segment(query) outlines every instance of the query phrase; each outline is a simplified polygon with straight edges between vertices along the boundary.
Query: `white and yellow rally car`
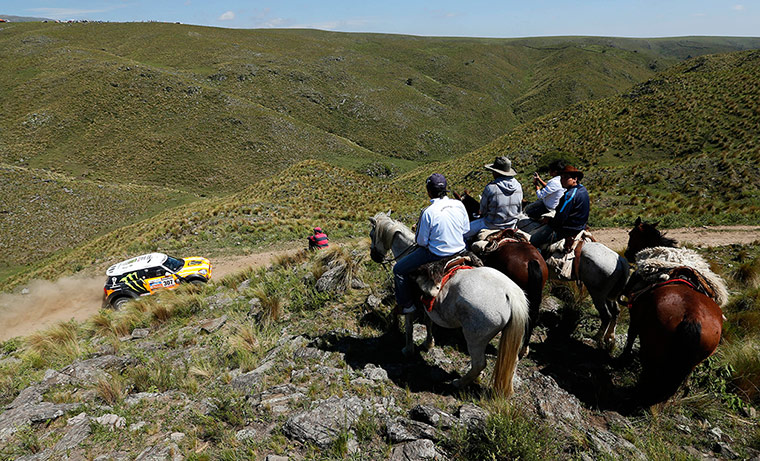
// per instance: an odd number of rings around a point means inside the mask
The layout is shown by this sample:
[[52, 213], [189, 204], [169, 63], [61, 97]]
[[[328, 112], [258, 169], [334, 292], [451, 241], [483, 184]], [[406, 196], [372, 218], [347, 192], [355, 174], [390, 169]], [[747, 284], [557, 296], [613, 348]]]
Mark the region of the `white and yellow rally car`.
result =
[[175, 258], [162, 253], [150, 253], [126, 260], [111, 266], [106, 272], [107, 278], [104, 289], [103, 307], [110, 306], [116, 309], [121, 309], [125, 303], [142, 296], [149, 295], [161, 290], [173, 289], [178, 287], [180, 283], [187, 283], [202, 284], [207, 282], [211, 276], [212, 268], [209, 260], [201, 257]]

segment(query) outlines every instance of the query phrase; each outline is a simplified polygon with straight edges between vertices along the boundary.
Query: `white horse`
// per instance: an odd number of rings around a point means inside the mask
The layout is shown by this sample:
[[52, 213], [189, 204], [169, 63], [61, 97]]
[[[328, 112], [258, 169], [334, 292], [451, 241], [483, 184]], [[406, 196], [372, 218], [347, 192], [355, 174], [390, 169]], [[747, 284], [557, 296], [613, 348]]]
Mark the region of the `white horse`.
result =
[[[456, 272], [440, 290], [435, 298], [435, 307], [427, 314], [429, 319], [441, 326], [448, 328], [462, 328], [471, 360], [471, 368], [462, 378], [453, 382], [456, 387], [465, 387], [478, 377], [486, 365], [485, 351], [489, 341], [502, 331], [493, 378], [493, 386], [496, 393], [508, 396], [512, 394], [512, 380], [529, 317], [528, 303], [524, 292], [504, 274], [492, 268], [479, 267]], [[390, 218], [388, 213], [379, 213], [369, 220], [373, 226], [370, 232], [372, 260], [382, 263], [388, 251], [392, 252], [395, 258], [402, 257], [414, 243], [414, 233], [401, 223]], [[412, 334], [412, 315], [405, 315], [406, 340], [405, 355], [413, 353], [414, 344]], [[431, 328], [428, 321], [426, 346], [432, 346]]]
[[[599, 313], [601, 324], [599, 329], [594, 338], [600, 348], [611, 350], [615, 343], [615, 329], [620, 310], [617, 301], [622, 293], [629, 276], [629, 265], [626, 259], [601, 243], [595, 242], [586, 242], [581, 249], [578, 277], [588, 291], [594, 305]], [[518, 221], [518, 228], [530, 234], [536, 232], [542, 225], [526, 217]]]

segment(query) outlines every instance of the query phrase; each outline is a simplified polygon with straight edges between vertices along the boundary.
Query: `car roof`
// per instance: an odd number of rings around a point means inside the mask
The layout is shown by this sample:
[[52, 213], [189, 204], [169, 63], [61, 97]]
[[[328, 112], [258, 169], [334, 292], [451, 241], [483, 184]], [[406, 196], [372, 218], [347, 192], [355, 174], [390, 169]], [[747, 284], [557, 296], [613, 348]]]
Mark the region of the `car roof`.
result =
[[122, 275], [126, 273], [134, 271], [162, 265], [168, 257], [166, 254], [160, 253], [149, 253], [129, 259], [113, 265], [106, 271], [106, 276], [115, 276]]

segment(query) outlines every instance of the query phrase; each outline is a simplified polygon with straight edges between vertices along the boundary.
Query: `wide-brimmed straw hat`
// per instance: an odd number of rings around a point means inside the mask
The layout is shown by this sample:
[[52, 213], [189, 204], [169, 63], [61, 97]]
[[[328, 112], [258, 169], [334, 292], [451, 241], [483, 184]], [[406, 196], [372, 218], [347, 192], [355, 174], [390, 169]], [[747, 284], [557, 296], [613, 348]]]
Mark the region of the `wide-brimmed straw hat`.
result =
[[517, 174], [514, 169], [512, 169], [511, 161], [505, 156], [496, 157], [494, 163], [484, 165], [486, 169], [490, 170], [504, 176], [514, 176]]
[[570, 165], [566, 165], [564, 169], [559, 171], [560, 176], [564, 175], [578, 178], [579, 182], [583, 177], [584, 176], [583, 172], [574, 167]]

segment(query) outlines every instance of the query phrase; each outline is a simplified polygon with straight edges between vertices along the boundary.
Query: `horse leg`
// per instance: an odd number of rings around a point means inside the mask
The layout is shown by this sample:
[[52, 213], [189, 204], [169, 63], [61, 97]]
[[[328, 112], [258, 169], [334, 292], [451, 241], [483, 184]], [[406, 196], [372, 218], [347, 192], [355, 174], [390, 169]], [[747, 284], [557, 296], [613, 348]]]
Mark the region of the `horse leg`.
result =
[[603, 340], [604, 345], [607, 350], [610, 351], [614, 348], [615, 344], [615, 330], [618, 318], [620, 311], [617, 305], [616, 301], [607, 299], [605, 305], [606, 303], [607, 310], [610, 314], [610, 320], [604, 335]]
[[623, 364], [629, 363], [632, 358], [632, 351], [636, 337], [638, 336], [639, 332], [638, 318], [635, 311], [632, 307], [629, 312], [630, 312], [629, 328], [628, 328], [626, 344], [622, 353], [618, 358], [619, 362]]
[[472, 338], [468, 338], [465, 334], [467, 341], [469, 354], [471, 358], [471, 366], [469, 371], [460, 379], [453, 380], [452, 383], [457, 389], [463, 389], [476, 379], [486, 366], [486, 362], [485, 351], [487, 342], [482, 342], [482, 340], [475, 340]]
[[413, 326], [414, 314], [405, 314], [405, 346], [402, 350], [402, 354], [407, 358], [413, 356], [415, 344], [413, 338]]
[[422, 351], [427, 351], [431, 349], [434, 344], [434, 340], [432, 332], [433, 332], [432, 324], [433, 324], [431, 317], [425, 314], [426, 337], [425, 341], [421, 346]]
[[611, 323], [612, 317], [607, 308], [606, 296], [597, 292], [592, 293], [590, 292], [593, 303], [599, 314], [601, 322], [600, 328], [593, 338], [600, 349], [605, 347], [604, 341], [605, 335]]

